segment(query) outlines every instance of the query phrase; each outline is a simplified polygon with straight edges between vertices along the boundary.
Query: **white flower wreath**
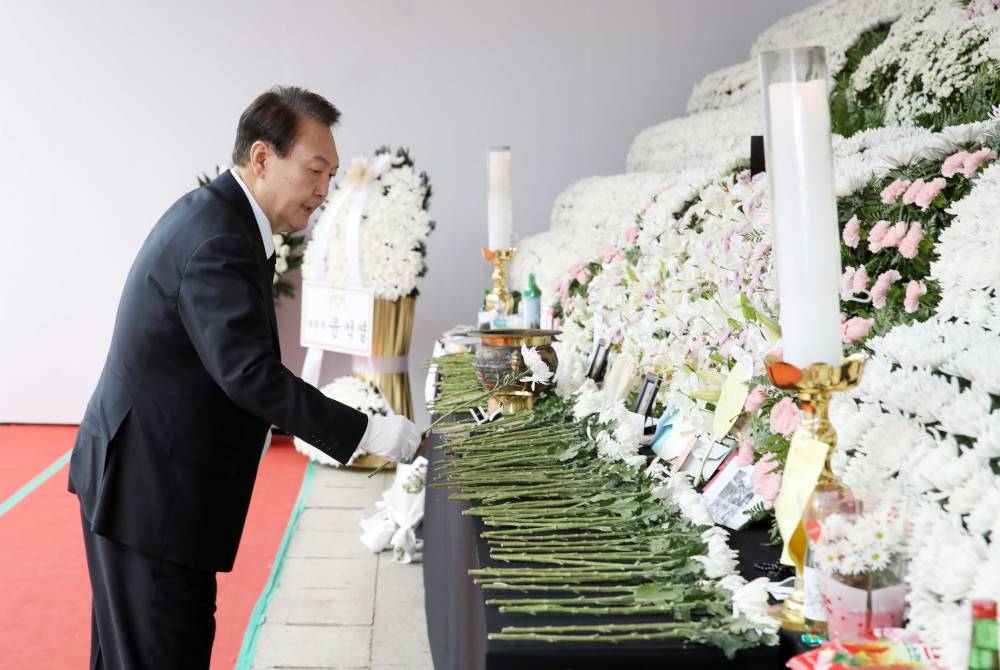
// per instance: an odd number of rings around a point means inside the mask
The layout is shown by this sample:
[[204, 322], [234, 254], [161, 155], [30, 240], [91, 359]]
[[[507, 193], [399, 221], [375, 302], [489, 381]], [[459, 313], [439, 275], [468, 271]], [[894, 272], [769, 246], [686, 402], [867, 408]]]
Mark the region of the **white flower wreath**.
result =
[[362, 286], [373, 289], [377, 298], [393, 301], [416, 293], [416, 280], [425, 273], [425, 242], [434, 225], [429, 216], [430, 187], [426, 174], [414, 172], [412, 161], [404, 149], [398, 150], [387, 169], [379, 175], [374, 170], [377, 159], [388, 153], [388, 149], [376, 151], [372, 160], [355, 159], [337, 190], [331, 195], [306, 247], [303, 265], [304, 276], [312, 276], [312, 267], [321, 255], [317, 241], [324, 238], [326, 228], [333, 227], [327, 239], [325, 280], [337, 285], [350, 285], [349, 254], [354, 253], [348, 243], [348, 220], [355, 197], [361, 187], [368, 183], [369, 191], [362, 211], [358, 245], [361, 280]]

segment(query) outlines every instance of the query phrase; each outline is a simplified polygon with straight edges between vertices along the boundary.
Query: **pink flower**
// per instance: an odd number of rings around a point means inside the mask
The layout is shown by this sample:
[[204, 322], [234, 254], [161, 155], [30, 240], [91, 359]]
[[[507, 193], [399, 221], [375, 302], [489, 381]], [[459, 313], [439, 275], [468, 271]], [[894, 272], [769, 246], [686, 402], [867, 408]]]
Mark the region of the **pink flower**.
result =
[[841, 322], [841, 333], [842, 341], [846, 343], [854, 343], [868, 335], [874, 324], [874, 319], [866, 319], [859, 317], [852, 317]]
[[969, 153], [965, 151], [960, 151], [945, 159], [941, 168], [941, 173], [944, 177], [949, 178], [953, 176], [957, 173], [962, 172], [964, 167], [964, 162]]
[[890, 229], [886, 233], [882, 239], [881, 244], [882, 248], [893, 248], [898, 246], [905, 236], [907, 232], [907, 225], [904, 221], [899, 221]]
[[923, 188], [925, 184], [924, 180], [918, 178], [917, 180], [913, 181], [904, 193], [902, 197], [903, 203], [907, 205], [913, 204], [917, 196]]
[[879, 251], [883, 248], [882, 241], [891, 224], [886, 220], [879, 220], [871, 230], [868, 235], [868, 247], [870, 252], [875, 253]]
[[915, 203], [924, 211], [928, 207], [938, 195], [946, 184], [945, 178], [934, 178], [931, 182], [927, 182], [915, 199]]
[[770, 428], [772, 433], [784, 435], [787, 439], [795, 430], [800, 422], [800, 411], [791, 398], [786, 397], [774, 405], [770, 412]]
[[590, 269], [585, 267], [576, 274], [575, 278], [580, 284], [584, 284], [588, 283], [592, 276]]
[[579, 274], [583, 270], [585, 266], [583, 262], [577, 262], [570, 266], [567, 271], [570, 276], [575, 276]]
[[904, 302], [904, 308], [907, 313], [912, 313], [916, 312], [919, 306], [920, 298], [927, 293], [927, 289], [923, 281], [911, 280], [906, 287]]
[[624, 234], [626, 241], [631, 244], [635, 242], [639, 234], [639, 229], [633, 226], [625, 229]]
[[859, 228], [860, 230], [860, 222], [856, 215], [851, 217], [845, 224], [842, 234], [842, 238], [846, 246], [850, 248], [856, 248], [860, 241]]
[[855, 271], [852, 266], [847, 266], [845, 269], [841, 279], [841, 291], [840, 291], [842, 298], [847, 298], [853, 295], [853, 283]]
[[866, 267], [862, 265], [858, 268], [853, 277], [852, 288], [854, 292], [862, 291], [867, 289], [869, 280], [869, 276], [867, 272]]
[[737, 458], [738, 460], [738, 466], [741, 468], [745, 467], [753, 463], [755, 453], [752, 439], [746, 436], [740, 438]]
[[925, 235], [919, 222], [912, 222], [908, 232], [899, 245], [899, 252], [904, 258], [911, 259], [916, 258], [919, 248], [919, 244]]
[[743, 408], [745, 412], [756, 412], [761, 409], [767, 397], [766, 388], [762, 385], [757, 385], [748, 395]]
[[892, 204], [902, 195], [906, 192], [911, 183], [909, 180], [897, 179], [881, 191], [880, 195], [881, 201], [885, 204]]
[[981, 164], [987, 160], [993, 160], [997, 158], [997, 152], [985, 147], [965, 157], [963, 164], [963, 174], [968, 178], [974, 175]]
[[889, 270], [879, 275], [871, 291], [872, 303], [876, 309], [880, 309], [885, 306], [887, 293], [892, 284], [902, 278], [897, 270]]
[[776, 457], [772, 452], [763, 456], [754, 466], [751, 476], [751, 482], [754, 493], [760, 496], [763, 500], [764, 509], [771, 509], [780, 491], [781, 485], [781, 473], [776, 471], [779, 465]]
[[597, 256], [604, 262], [611, 262], [615, 258], [616, 254], [616, 250], [611, 246], [607, 244], [603, 244], [598, 248], [597, 252]]

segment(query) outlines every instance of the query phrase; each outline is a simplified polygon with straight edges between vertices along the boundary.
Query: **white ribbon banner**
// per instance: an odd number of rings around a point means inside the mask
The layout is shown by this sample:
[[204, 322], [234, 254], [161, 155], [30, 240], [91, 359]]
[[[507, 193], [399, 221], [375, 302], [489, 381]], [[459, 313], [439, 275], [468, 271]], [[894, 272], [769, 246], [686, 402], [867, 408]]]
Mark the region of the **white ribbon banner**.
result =
[[[301, 333], [305, 334], [308, 328], [307, 319], [311, 319], [314, 327], [320, 319], [317, 312], [307, 313], [305, 306], [308, 300], [307, 294], [316, 290], [316, 284], [327, 283], [328, 288], [336, 288], [326, 282], [329, 243], [339, 211], [347, 202], [351, 200], [346, 225], [347, 260], [350, 288], [356, 290], [361, 289], [360, 242], [360, 227], [363, 211], [373, 182], [391, 166], [392, 156], [386, 153], [371, 161], [355, 158], [345, 180], [345, 186], [340, 197], [334, 199], [317, 226], [316, 245], [317, 254], [308, 274], [303, 279], [303, 304]], [[301, 345], [308, 348], [300, 378], [314, 386], [318, 386], [321, 372], [324, 347], [317, 346], [317, 341], [308, 342], [303, 336]], [[370, 355], [370, 342], [367, 352], [360, 350], [346, 351], [346, 353]], [[332, 320], [335, 315], [328, 314], [327, 325], [328, 331], [333, 328]], [[368, 319], [369, 326], [368, 331], [370, 340], [373, 315], [373, 310]]]

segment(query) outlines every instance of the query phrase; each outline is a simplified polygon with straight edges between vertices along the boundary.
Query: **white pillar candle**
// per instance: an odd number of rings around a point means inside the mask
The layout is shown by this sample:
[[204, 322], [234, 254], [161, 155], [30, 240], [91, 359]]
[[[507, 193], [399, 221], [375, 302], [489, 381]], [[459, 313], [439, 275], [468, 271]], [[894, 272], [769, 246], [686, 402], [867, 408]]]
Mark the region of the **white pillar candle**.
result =
[[768, 152], [765, 157], [770, 183], [774, 242], [774, 261], [776, 265], [784, 360], [800, 368], [818, 362], [840, 365], [842, 358], [840, 327], [839, 290], [841, 270], [836, 198], [834, 188], [828, 92], [824, 66], [822, 77], [803, 81], [782, 81], [768, 84], [762, 57], [767, 105]]
[[489, 172], [488, 209], [488, 245], [490, 250], [499, 250], [511, 248], [512, 215], [511, 210], [511, 187], [510, 174], [511, 152], [509, 146], [490, 149], [488, 162]]

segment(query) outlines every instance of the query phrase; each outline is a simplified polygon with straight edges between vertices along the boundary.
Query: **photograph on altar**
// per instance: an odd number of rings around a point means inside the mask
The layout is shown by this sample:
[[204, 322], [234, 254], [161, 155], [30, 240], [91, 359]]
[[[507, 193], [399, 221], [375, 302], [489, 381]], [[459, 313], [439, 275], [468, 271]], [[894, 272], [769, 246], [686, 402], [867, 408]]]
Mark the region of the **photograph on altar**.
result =
[[[45, 264], [15, 244], [7, 264], [0, 417], [1, 668], [334, 668], [418, 670], [730, 668], [1000, 670], [1000, 2], [993, 0], [829, 0], [494, 3], [330, 3], [301, 11], [255, 3], [140, 8], [115, 0], [103, 7], [12, 5], [0, 25], [0, 61], [11, 64], [0, 129], [12, 157], [0, 178], [9, 188], [9, 239], [44, 242]], [[52, 184], [52, 160], [84, 156], [85, 168]]]

